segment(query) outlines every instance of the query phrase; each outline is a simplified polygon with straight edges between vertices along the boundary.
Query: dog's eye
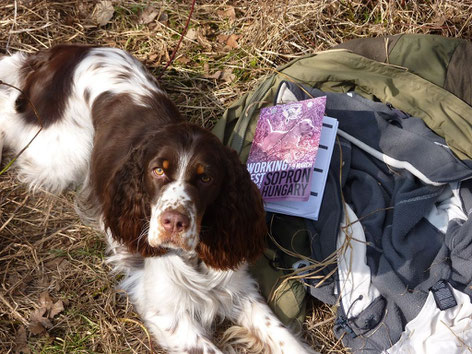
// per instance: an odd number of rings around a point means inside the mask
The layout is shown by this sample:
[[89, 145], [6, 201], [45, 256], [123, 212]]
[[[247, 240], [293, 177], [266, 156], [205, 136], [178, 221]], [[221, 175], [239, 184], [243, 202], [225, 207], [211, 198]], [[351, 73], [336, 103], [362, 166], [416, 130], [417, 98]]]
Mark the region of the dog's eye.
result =
[[160, 167], [155, 168], [153, 170], [153, 174], [157, 176], [161, 176], [164, 175], [164, 169]]
[[200, 174], [200, 180], [201, 182], [206, 184], [211, 182], [212, 181], [212, 177], [206, 174], [202, 174], [201, 176]]

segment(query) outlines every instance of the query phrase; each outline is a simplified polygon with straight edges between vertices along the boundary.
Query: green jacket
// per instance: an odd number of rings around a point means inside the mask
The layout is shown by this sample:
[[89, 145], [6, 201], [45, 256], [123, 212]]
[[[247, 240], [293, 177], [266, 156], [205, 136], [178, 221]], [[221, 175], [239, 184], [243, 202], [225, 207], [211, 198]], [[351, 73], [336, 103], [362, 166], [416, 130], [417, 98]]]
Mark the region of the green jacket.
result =
[[[384, 102], [423, 120], [434, 132], [443, 137], [456, 156], [463, 160], [472, 159], [472, 57], [472, 43], [466, 40], [429, 35], [405, 34], [385, 37], [351, 40], [332, 49], [299, 58], [275, 70], [252, 92], [248, 93], [229, 107], [215, 127], [214, 132], [221, 140], [239, 153], [242, 161], [246, 161], [253, 137], [260, 109], [273, 104], [280, 82], [284, 80], [305, 84], [325, 91], [338, 92], [354, 91], [367, 98]], [[288, 256], [270, 243], [266, 255], [259, 260], [253, 270], [265, 296], [270, 298], [270, 305], [285, 323], [302, 323], [304, 316], [304, 300], [305, 292], [303, 286], [295, 280], [284, 282], [284, 268], [290, 267], [298, 259]], [[304, 230], [304, 219], [286, 216], [277, 216], [271, 225], [278, 242], [285, 247], [302, 254], [310, 254], [309, 236]], [[293, 234], [297, 232], [297, 244], [293, 246]], [[281, 284], [277, 291], [274, 295], [274, 290]]]

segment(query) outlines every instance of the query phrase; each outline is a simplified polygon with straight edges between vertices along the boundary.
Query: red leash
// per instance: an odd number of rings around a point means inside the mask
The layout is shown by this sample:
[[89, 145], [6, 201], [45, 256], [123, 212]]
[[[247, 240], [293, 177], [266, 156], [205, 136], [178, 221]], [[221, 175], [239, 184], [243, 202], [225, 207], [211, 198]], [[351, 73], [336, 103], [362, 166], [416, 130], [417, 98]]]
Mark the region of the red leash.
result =
[[170, 66], [174, 59], [184, 37], [187, 32], [191, 18], [191, 17], [193, 13], [196, 1], [197, 0], [193, 0], [192, 3], [189, 15], [183, 31], [182, 31], [180, 39], [171, 56], [169, 60], [164, 68], [157, 78], [159, 80], [160, 80], [166, 69]]

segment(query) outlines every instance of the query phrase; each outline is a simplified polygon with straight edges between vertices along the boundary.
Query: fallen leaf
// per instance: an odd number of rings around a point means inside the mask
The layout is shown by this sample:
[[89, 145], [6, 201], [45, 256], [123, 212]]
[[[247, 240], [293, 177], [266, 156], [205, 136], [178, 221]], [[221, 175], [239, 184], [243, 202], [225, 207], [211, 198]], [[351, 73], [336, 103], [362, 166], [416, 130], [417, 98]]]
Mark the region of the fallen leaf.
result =
[[45, 333], [47, 329], [52, 327], [52, 324], [48, 318], [44, 317], [44, 315], [47, 311], [45, 307], [41, 307], [33, 312], [31, 316], [30, 322], [28, 326], [30, 331], [33, 335], [37, 335]]
[[53, 318], [59, 314], [63, 311], [64, 311], [64, 305], [62, 301], [60, 300], [59, 300], [53, 304], [50, 311], [49, 316], [49, 318]]
[[182, 56], [178, 58], [177, 57], [176, 62], [178, 62], [185, 65], [186, 64], [188, 64], [192, 60], [184, 56]]
[[223, 71], [218, 71], [213, 74], [207, 76], [207, 78], [210, 78], [218, 80], [220, 79], [223, 73], [221, 72]]
[[159, 18], [158, 21], [166, 26], [168, 25], [169, 19], [168, 14], [166, 13], [162, 13]]
[[197, 42], [201, 45], [207, 49], [211, 50], [212, 46], [211, 47], [211, 43], [205, 36], [205, 34], [202, 30], [198, 29], [197, 32]]
[[8, 291], [12, 293], [13, 294], [17, 292], [21, 292], [25, 290], [29, 283], [33, 280], [33, 276], [29, 274], [27, 275], [20, 274], [16, 273], [14, 273], [8, 277], [8, 282], [7, 280], [8, 287]]
[[235, 9], [233, 6], [228, 6], [225, 10], [221, 10], [217, 11], [217, 15], [221, 18], [224, 19], [228, 19], [230, 23], [232, 23], [236, 20], [236, 16]]
[[156, 8], [152, 6], [149, 6], [145, 8], [140, 14], [138, 21], [139, 24], [148, 24], [152, 22], [157, 16], [159, 13], [159, 12]]
[[17, 353], [30, 354], [31, 352], [27, 344], [27, 337], [26, 330], [24, 326], [20, 326], [20, 327], [17, 332], [15, 338], [15, 345], [14, 349], [16, 354]]
[[217, 39], [216, 37], [218, 43], [226, 44], [227, 41], [229, 37], [229, 35], [221, 34], [217, 36]]
[[203, 64], [203, 68], [205, 76], [208, 77], [209, 73], [209, 66], [208, 62], [206, 62]]
[[44, 292], [40, 294], [39, 303], [41, 307], [42, 308], [43, 308], [47, 311], [49, 311], [51, 308], [53, 304], [53, 302], [48, 292]]
[[85, 2], [78, 2], [76, 9], [78, 10], [78, 14], [80, 18], [81, 17], [85, 18], [89, 16], [92, 11], [91, 10], [91, 5]]
[[51, 260], [46, 263], [45, 262], [45, 267], [49, 269], [57, 269], [60, 264], [65, 260], [63, 257], [58, 257]]
[[205, 77], [209, 78], [226, 82], [227, 83], [233, 82], [235, 80], [236, 76], [236, 75], [233, 74], [231, 69], [225, 69], [222, 71], [220, 70], [212, 74]]
[[197, 39], [197, 32], [194, 28], [190, 28], [187, 32], [185, 36], [186, 37], [191, 40], [193, 40]]
[[230, 35], [229, 35], [226, 41], [226, 46], [230, 47], [228, 48], [236, 49], [240, 46], [239, 45], [237, 41], [241, 36], [240, 35], [232, 34]]
[[71, 267], [71, 263], [66, 259], [63, 259], [63, 261], [59, 263], [58, 267], [56, 268], [60, 271], [63, 271]]
[[46, 328], [40, 323], [36, 321], [31, 321], [28, 327], [32, 335], [39, 335], [45, 333], [46, 333]]
[[114, 12], [114, 8], [112, 2], [112, 1], [107, 0], [103, 0], [99, 2], [98, 2], [95, 7], [92, 13], [92, 18], [97, 25], [100, 26], [104, 26], [110, 21], [113, 16]]
[[150, 62], [154, 62], [152, 63], [156, 62], [157, 59], [161, 57], [158, 54], [154, 53], [149, 55], [148, 56], [147, 61]]
[[230, 69], [227, 69], [223, 70], [223, 76], [222, 74], [221, 79], [227, 83], [233, 82], [236, 78], [236, 75], [232, 73], [232, 70]]

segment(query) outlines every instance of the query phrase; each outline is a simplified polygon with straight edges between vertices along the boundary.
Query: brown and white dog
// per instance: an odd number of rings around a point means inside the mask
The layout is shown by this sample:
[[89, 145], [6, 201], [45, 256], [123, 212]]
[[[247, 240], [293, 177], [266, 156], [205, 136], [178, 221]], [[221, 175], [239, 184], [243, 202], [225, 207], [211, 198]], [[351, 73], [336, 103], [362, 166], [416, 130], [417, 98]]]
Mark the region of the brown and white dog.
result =
[[170, 352], [217, 353], [221, 351], [211, 340], [211, 324], [217, 319], [228, 318], [244, 329], [243, 341], [260, 351], [274, 353], [297, 353], [310, 352], [275, 317], [259, 295], [255, 283], [248, 274], [246, 262], [254, 259], [263, 251], [263, 240], [266, 230], [262, 201], [244, 166], [239, 160], [237, 154], [221, 144], [217, 138], [204, 129], [184, 121], [175, 106], [158, 86], [155, 80], [136, 59], [120, 49], [62, 45], [30, 55], [20, 53], [0, 58], [0, 80], [22, 89], [26, 97], [10, 87], [0, 85], [0, 142], [17, 154], [38, 131], [39, 122], [27, 98], [33, 103], [42, 122], [43, 129], [15, 163], [17, 175], [33, 189], [38, 188], [59, 192], [71, 185], [82, 186], [88, 211], [92, 211], [107, 237], [109, 258], [115, 269], [125, 274], [122, 286], [128, 293], [138, 311], [159, 344]]

